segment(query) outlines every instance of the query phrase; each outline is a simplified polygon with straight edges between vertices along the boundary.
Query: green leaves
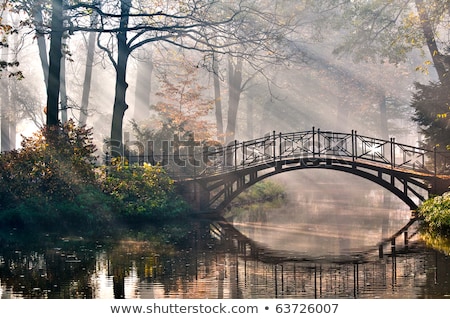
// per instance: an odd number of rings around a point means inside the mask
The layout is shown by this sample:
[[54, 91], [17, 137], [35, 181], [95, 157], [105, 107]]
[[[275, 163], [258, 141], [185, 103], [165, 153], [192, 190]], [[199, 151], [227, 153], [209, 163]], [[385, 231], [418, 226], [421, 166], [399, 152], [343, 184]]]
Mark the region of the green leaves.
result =
[[428, 230], [434, 233], [441, 234], [446, 234], [450, 233], [450, 192], [448, 192], [443, 195], [434, 197], [427, 200], [420, 206], [418, 210], [419, 214], [423, 219], [427, 229]]
[[450, 93], [447, 86], [440, 83], [431, 82], [427, 85], [418, 83], [415, 84], [416, 90], [413, 96], [411, 106], [415, 109], [415, 113], [413, 119], [420, 126], [425, 137], [424, 146], [429, 149], [433, 149], [436, 145], [440, 145], [443, 147], [437, 151], [442, 151], [450, 145], [450, 117], [448, 116], [450, 109]]
[[104, 172], [101, 178], [101, 185], [104, 192], [112, 195], [116, 202], [116, 208], [125, 221], [132, 222], [137, 222], [149, 220], [163, 220], [178, 217], [187, 211], [187, 206], [185, 202], [176, 195], [173, 180], [169, 177], [161, 166], [153, 166], [145, 163], [143, 166], [125, 164], [121, 161], [115, 161], [116, 165], [104, 168]]

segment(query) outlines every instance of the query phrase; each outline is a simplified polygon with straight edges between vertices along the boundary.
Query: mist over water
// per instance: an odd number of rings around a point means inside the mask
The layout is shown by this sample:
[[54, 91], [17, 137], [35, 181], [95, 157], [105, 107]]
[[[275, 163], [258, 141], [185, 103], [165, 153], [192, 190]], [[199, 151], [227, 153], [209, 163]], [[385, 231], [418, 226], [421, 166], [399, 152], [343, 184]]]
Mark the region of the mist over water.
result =
[[342, 173], [319, 170], [303, 170], [275, 176], [273, 180], [283, 185], [287, 192], [286, 205], [278, 209], [271, 209], [267, 210], [257, 218], [252, 219], [251, 214], [234, 218], [233, 225], [243, 233], [270, 250], [287, 252], [298, 257], [332, 257], [345, 256], [352, 253], [361, 253], [372, 250], [376, 250], [378, 244], [391, 236], [405, 225], [411, 219], [411, 212], [408, 206], [386, 190], [372, 183], [361, 178]]
[[268, 208], [262, 205], [253, 210], [230, 217], [228, 224], [220, 220], [198, 219], [183, 223], [145, 229], [127, 234], [124, 239], [92, 242], [79, 238], [60, 238], [53, 241], [3, 246], [0, 250], [0, 298], [86, 298], [90, 299], [227, 298], [442, 298], [449, 296], [450, 260], [448, 255], [425, 246], [417, 232], [417, 223], [407, 229], [408, 242], [404, 241], [404, 233], [400, 233], [393, 247], [391, 241], [384, 243], [380, 252], [380, 242], [394, 235], [410, 221], [411, 213], [405, 204], [386, 191], [367, 181], [341, 173], [311, 169], [281, 174], [271, 178], [284, 186], [287, 192], [285, 203], [277, 208]]

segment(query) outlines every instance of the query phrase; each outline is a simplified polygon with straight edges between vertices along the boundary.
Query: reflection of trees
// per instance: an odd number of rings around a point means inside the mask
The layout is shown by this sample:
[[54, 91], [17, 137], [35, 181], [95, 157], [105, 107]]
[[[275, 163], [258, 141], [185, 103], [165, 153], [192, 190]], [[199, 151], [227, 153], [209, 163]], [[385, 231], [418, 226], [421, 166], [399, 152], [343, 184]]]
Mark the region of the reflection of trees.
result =
[[[177, 239], [176, 247], [169, 244], [158, 244], [139, 241], [129, 241], [110, 247], [107, 254], [109, 262], [109, 275], [113, 277], [114, 298], [123, 298], [125, 294], [125, 278], [129, 276], [132, 268], [135, 272], [140, 286], [148, 287], [154, 284], [162, 285], [165, 296], [176, 294], [184, 298], [207, 298], [211, 289], [215, 289], [216, 296], [223, 297], [223, 281], [227, 275], [225, 269], [228, 264], [223, 252], [228, 250], [210, 235], [210, 223], [195, 223], [194, 227], [184, 236]], [[204, 278], [216, 278], [219, 283], [218, 287], [207, 287], [200, 283]], [[198, 291], [192, 291], [192, 283], [198, 283]]]
[[0, 279], [13, 294], [19, 294], [26, 298], [92, 298], [92, 291], [90, 287], [90, 272], [94, 269], [95, 261], [93, 251], [85, 247], [80, 250], [79, 243], [75, 245], [62, 248], [54, 248], [39, 252], [35, 251], [7, 251], [2, 254], [3, 262], [0, 266]]
[[[105, 294], [100, 289], [108, 289], [108, 295], [118, 298], [164, 298], [168, 297], [189, 298], [353, 298], [394, 297], [417, 298], [419, 292], [410, 287], [423, 287], [421, 295], [425, 297], [443, 296], [450, 293], [447, 283], [450, 279], [448, 273], [449, 257], [439, 253], [423, 253], [424, 249], [416, 242], [403, 242], [403, 233], [398, 233], [398, 241], [387, 241], [384, 253], [380, 256], [377, 246], [370, 252], [357, 254], [338, 259], [329, 259], [290, 255], [285, 252], [271, 251], [260, 246], [238, 232], [230, 225], [205, 221], [194, 223], [178, 229], [179, 233], [172, 229], [166, 231], [173, 235], [155, 234], [138, 234], [133, 240], [124, 240], [104, 246], [78, 241], [59, 243], [61, 247], [38, 250], [6, 251], [0, 253], [0, 280], [3, 290], [3, 299], [11, 292], [24, 298], [104, 298]], [[103, 287], [101, 282], [106, 279], [107, 283]], [[52, 244], [47, 247], [54, 247], [59, 244]]]

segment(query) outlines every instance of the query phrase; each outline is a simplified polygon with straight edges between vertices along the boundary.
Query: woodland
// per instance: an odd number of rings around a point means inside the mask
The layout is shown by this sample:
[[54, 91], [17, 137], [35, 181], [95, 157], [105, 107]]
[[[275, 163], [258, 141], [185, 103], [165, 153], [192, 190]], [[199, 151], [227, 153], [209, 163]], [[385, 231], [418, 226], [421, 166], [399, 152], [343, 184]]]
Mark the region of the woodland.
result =
[[[160, 143], [177, 139], [220, 144], [259, 137], [274, 131], [300, 131], [314, 127], [343, 132], [354, 131], [384, 139], [395, 137], [398, 142], [441, 151], [450, 149], [450, 27], [450, 3], [442, 0], [274, 0], [182, 0], [178, 1], [142, 0], [2, 0], [0, 27], [0, 80], [1, 172], [0, 201], [2, 213], [10, 225], [31, 224], [30, 207], [46, 207], [66, 198], [77, 202], [77, 212], [88, 197], [96, 208], [109, 202], [100, 196], [113, 194], [116, 202], [101, 210], [106, 212], [115, 206], [122, 215], [136, 216], [152, 207], [165, 207], [158, 199], [172, 193], [169, 179], [153, 166], [134, 168], [122, 162], [110, 176], [99, 168], [108, 153], [109, 158], [124, 157], [132, 141]], [[152, 197], [144, 199], [129, 185], [119, 183], [124, 174], [132, 179], [138, 174], [142, 175], [158, 176], [167, 191], [150, 190]], [[185, 211], [181, 202], [170, 208], [177, 212]], [[151, 188], [155, 180], [135, 181]], [[42, 219], [51, 220], [44, 216], [49, 209], [41, 209]], [[34, 195], [43, 190], [43, 195], [36, 201]], [[67, 212], [62, 206], [52, 210]]]

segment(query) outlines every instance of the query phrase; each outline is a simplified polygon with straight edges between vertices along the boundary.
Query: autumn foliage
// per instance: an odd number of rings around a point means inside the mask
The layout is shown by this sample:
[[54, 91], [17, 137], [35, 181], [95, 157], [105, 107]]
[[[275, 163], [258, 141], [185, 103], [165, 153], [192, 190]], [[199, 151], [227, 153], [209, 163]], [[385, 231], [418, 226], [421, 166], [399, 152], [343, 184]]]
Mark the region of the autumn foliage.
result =
[[[161, 168], [155, 168], [148, 166], [140, 167], [127, 167], [121, 166], [105, 167], [97, 165], [95, 153], [96, 148], [92, 141], [92, 133], [90, 129], [76, 126], [72, 120], [62, 125], [42, 129], [29, 138], [24, 138], [20, 149], [0, 154], [0, 228], [11, 227], [46, 231], [53, 230], [69, 231], [106, 229], [114, 222], [128, 222], [139, 216], [140, 221], [167, 218], [172, 214], [180, 212], [176, 207], [184, 207], [181, 200], [175, 201], [173, 183]], [[169, 214], [165, 211], [174, 208]]]

